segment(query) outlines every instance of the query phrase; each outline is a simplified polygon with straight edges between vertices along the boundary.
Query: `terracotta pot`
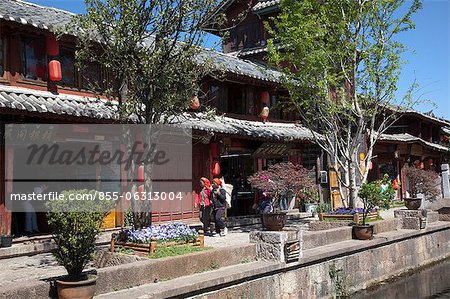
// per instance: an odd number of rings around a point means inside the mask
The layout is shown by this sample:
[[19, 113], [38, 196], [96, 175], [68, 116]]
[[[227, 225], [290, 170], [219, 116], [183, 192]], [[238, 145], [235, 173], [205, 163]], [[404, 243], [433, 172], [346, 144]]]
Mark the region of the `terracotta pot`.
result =
[[354, 225], [353, 228], [353, 232], [356, 239], [361, 240], [368, 240], [372, 238], [374, 233], [374, 226], [372, 225]]
[[263, 225], [267, 230], [272, 231], [278, 231], [282, 230], [285, 225], [287, 217], [287, 214], [283, 212], [279, 212], [277, 213], [266, 213], [262, 214], [262, 221]]
[[57, 290], [59, 299], [92, 299], [94, 296], [96, 288], [96, 284], [97, 276], [95, 275], [89, 275], [84, 277], [84, 279], [77, 281], [72, 281], [61, 279], [63, 280], [57, 280]]
[[404, 199], [405, 205], [409, 210], [418, 210], [420, 208], [422, 201], [422, 199], [420, 198], [406, 198]]

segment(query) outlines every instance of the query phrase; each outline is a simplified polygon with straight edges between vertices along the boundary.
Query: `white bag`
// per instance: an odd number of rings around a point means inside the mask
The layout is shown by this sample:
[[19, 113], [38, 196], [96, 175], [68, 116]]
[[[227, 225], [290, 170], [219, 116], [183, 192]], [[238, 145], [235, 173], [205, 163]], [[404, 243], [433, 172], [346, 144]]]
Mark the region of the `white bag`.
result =
[[227, 208], [231, 208], [231, 203], [233, 188], [234, 188], [233, 185], [229, 184], [225, 184], [223, 185], [226, 192], [226, 196]]

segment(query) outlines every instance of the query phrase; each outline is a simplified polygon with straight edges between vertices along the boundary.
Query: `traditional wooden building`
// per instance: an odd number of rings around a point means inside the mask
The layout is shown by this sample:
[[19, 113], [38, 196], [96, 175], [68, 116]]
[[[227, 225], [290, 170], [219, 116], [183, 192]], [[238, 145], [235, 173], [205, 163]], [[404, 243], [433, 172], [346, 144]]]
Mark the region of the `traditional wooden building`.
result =
[[[441, 162], [449, 160], [449, 148], [442, 139], [448, 135], [449, 121], [436, 118], [431, 113], [427, 114], [412, 110], [403, 114], [401, 118], [387, 131], [381, 137], [374, 150], [374, 159], [369, 176], [371, 180], [378, 179], [385, 173], [389, 174], [393, 179], [397, 177], [405, 182], [401, 170], [406, 163], [412, 163], [423, 164], [425, 169], [431, 168], [439, 170]], [[270, 37], [265, 26], [272, 23], [270, 18], [278, 14], [280, 0], [223, 0], [216, 11], [216, 15], [225, 13], [227, 21], [222, 28], [231, 28], [229, 38], [223, 42], [223, 52], [236, 57], [249, 60], [261, 64], [265, 64], [267, 51], [267, 39]], [[338, 183], [335, 174], [329, 172], [330, 190], [334, 203], [333, 194], [337, 197], [336, 202], [340, 201], [338, 192], [333, 192]], [[216, 33], [218, 28], [212, 17], [211, 21], [212, 27], [211, 33]], [[408, 187], [407, 181], [403, 186], [403, 195], [407, 193]]]
[[[226, 181], [235, 185], [233, 212], [237, 215], [249, 214], [256, 196], [246, 181], [246, 177], [274, 162], [287, 161], [303, 164], [314, 172], [322, 167], [316, 162], [320, 152], [311, 142], [311, 133], [300, 124], [294, 113], [284, 110], [280, 104], [285, 93], [280, 87], [280, 72], [268, 69], [253, 61], [240, 59], [234, 55], [205, 50], [200, 58], [209, 58], [222, 74], [220, 80], [208, 76], [200, 83], [202, 106], [216, 107], [216, 115], [207, 117], [201, 112], [186, 112], [184, 124], [193, 129], [193, 160], [192, 187], [196, 190], [200, 176], [224, 176]], [[55, 37], [49, 30], [68, 22], [74, 14], [66, 11], [15, 0], [5, 0], [0, 3], [0, 113], [2, 134], [7, 123], [86, 124], [94, 123], [109, 124], [117, 122], [117, 103], [108, 100], [102, 96], [102, 90], [109, 82], [108, 74], [97, 65], [92, 65], [82, 74], [74, 65], [75, 40], [73, 36], [64, 36], [58, 43], [58, 51], [54, 53]], [[5, 208], [5, 198], [18, 188], [13, 181], [4, 179], [13, 176], [18, 164], [14, 150], [2, 143], [0, 166], [0, 234], [23, 233], [23, 215], [9, 211]], [[161, 221], [196, 218], [198, 214], [191, 199], [185, 198], [176, 204], [160, 202], [153, 205], [153, 217], [155, 221]], [[60, 62], [62, 73], [60, 80], [52, 80], [50, 71], [52, 59]], [[123, 214], [112, 211], [107, 222], [109, 227], [123, 225]], [[79, 141], [71, 141], [73, 146], [78, 142], [93, 140], [89, 132], [79, 127], [80, 135]], [[46, 231], [45, 213], [38, 213], [39, 230]], [[267, 121], [263, 122], [259, 115], [265, 106], [272, 107]], [[117, 187], [121, 191], [130, 190], [126, 183], [120, 183]], [[102, 174], [102, 169], [94, 169], [92, 175]], [[124, 178], [122, 169], [117, 177]]]
[[431, 112], [427, 114], [412, 110], [402, 113], [400, 118], [383, 134], [380, 137], [374, 148], [374, 156], [372, 168], [369, 174], [369, 180], [379, 179], [387, 173], [392, 180], [396, 179], [402, 182], [402, 192], [398, 193], [399, 198], [406, 196], [409, 189], [408, 181], [403, 174], [402, 170], [405, 165], [416, 165], [420, 168], [439, 172], [441, 164], [449, 161], [450, 148], [448, 142], [448, 129], [450, 126], [450, 122], [436, 117]]

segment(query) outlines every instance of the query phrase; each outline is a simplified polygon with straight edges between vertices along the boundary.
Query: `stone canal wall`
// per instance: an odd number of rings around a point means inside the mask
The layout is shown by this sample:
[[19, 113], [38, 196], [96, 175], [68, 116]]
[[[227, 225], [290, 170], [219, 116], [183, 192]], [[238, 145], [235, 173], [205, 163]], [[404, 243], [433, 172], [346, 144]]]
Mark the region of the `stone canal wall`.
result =
[[392, 277], [437, 261], [441, 260], [450, 256], [450, 224], [440, 222], [424, 230], [413, 232], [409, 231], [389, 233], [370, 241], [359, 241], [359, 245], [350, 245], [351, 240], [327, 246], [326, 251], [321, 248], [306, 250], [303, 257], [299, 263], [289, 264], [281, 269], [252, 277], [248, 277], [246, 281], [215, 290], [210, 290], [202, 294], [195, 294], [193, 298], [315, 298], [330, 298], [331, 294], [338, 296], [355, 292]]

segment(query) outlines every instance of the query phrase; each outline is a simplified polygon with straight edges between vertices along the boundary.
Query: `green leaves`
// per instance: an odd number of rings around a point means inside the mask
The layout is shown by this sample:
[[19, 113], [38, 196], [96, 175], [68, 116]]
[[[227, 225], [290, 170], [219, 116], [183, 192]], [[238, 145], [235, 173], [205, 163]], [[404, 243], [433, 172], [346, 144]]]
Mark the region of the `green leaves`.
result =
[[163, 121], [165, 116], [180, 114], [188, 107], [193, 95], [198, 93], [198, 81], [211, 69], [204, 63], [200, 63], [196, 58], [204, 37], [203, 28], [207, 17], [216, 5], [214, 0], [86, 0], [86, 15], [75, 17], [72, 26], [78, 29], [78, 43], [77, 60], [80, 68], [89, 68], [92, 63], [99, 63], [110, 76], [109, 97], [118, 99], [122, 103], [129, 102], [120, 111], [123, 119], [127, 119], [132, 115], [138, 116], [140, 122], [154, 123]]
[[[348, 189], [350, 196], [356, 197], [357, 182], [365, 182], [373, 147], [380, 133], [386, 130], [396, 119], [396, 113], [411, 107], [411, 96], [415, 85], [406, 93], [403, 101], [395, 97], [402, 64], [401, 55], [407, 48], [396, 40], [398, 33], [415, 28], [410, 17], [421, 8], [421, 1], [415, 0], [412, 3], [404, 0], [330, 0], [326, 1], [306, 0], [282, 0], [280, 5], [281, 13], [265, 25], [272, 38], [268, 42], [270, 62], [283, 69], [286, 76], [284, 85], [289, 91], [293, 104], [297, 107], [302, 118], [302, 123], [312, 130], [319, 131], [324, 138], [314, 140], [334, 161], [339, 166], [345, 179], [339, 180], [341, 186]], [[364, 170], [359, 172], [360, 162], [357, 154], [362, 152], [367, 153]], [[400, 8], [407, 8], [405, 13], [400, 13]]]
[[[95, 248], [95, 240], [100, 231], [103, 218], [112, 207], [110, 203], [103, 203], [96, 200], [90, 200], [90, 198], [94, 199], [96, 191], [84, 190], [72, 190], [63, 192], [64, 199], [48, 203], [51, 210], [48, 214], [48, 222], [52, 229], [54, 240], [57, 246], [53, 253], [56, 259], [60, 265], [64, 266], [71, 278], [78, 278], [89, 261], [91, 261]], [[85, 198], [85, 200], [66, 200], [74, 197], [81, 198]]]

